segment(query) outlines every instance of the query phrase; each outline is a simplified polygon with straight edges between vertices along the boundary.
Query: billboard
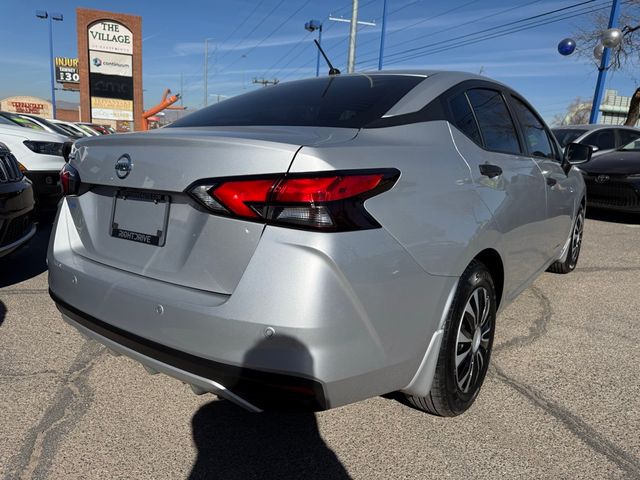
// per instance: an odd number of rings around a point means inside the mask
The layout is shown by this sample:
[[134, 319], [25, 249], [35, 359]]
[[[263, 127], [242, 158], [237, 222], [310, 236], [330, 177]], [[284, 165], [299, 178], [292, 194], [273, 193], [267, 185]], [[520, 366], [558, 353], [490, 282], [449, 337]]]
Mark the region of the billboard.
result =
[[77, 84], [80, 80], [78, 62], [78, 58], [60, 57], [55, 57], [55, 75], [57, 83], [72, 83]]
[[52, 103], [41, 98], [28, 96], [13, 96], [0, 100], [0, 110], [15, 113], [21, 113], [38, 115], [44, 118], [52, 118]]

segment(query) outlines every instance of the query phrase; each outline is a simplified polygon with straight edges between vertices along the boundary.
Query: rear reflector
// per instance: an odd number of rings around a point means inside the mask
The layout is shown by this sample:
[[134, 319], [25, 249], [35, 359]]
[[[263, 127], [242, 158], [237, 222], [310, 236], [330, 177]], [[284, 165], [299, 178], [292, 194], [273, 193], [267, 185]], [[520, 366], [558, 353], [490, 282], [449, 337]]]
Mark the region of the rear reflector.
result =
[[209, 182], [199, 182], [187, 190], [199, 203], [213, 213], [273, 224], [298, 228], [326, 231], [345, 231], [381, 227], [364, 209], [364, 201], [391, 188], [399, 176], [399, 171], [394, 168], [372, 171], [327, 172], [255, 178], [213, 180]]

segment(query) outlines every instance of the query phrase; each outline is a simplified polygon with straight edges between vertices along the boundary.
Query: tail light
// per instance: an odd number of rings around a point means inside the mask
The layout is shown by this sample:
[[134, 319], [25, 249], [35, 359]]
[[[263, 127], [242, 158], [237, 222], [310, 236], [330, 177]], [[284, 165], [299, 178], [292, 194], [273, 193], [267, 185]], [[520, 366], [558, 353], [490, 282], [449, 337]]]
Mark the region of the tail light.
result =
[[67, 163], [63, 167], [60, 172], [60, 181], [63, 193], [63, 195], [77, 195], [79, 192], [81, 183], [79, 173], [74, 167]]
[[203, 206], [212, 213], [265, 223], [307, 229], [325, 231], [346, 231], [381, 227], [364, 208], [365, 200], [390, 189], [401, 173], [395, 169], [372, 170], [357, 171], [326, 172], [247, 178], [232, 178], [200, 182], [188, 189], [189, 193]]

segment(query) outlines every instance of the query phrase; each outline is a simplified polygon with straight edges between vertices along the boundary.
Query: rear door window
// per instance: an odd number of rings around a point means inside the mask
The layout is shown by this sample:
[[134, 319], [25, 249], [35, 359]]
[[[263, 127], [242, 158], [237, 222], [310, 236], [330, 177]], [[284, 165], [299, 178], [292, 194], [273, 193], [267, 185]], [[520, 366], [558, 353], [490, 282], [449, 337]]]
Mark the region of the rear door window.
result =
[[533, 112], [522, 102], [518, 98], [512, 97], [513, 100], [512, 104], [521, 127], [526, 147], [530, 155], [536, 157], [540, 157], [554, 159], [556, 158], [555, 152], [552, 146], [546, 129], [542, 122], [538, 119], [537, 115]]
[[615, 148], [615, 137], [613, 129], [603, 129], [595, 132], [587, 136], [584, 140], [579, 142], [584, 144], [598, 147], [598, 149], [602, 150], [606, 150]]
[[490, 150], [506, 153], [517, 154], [521, 152], [516, 130], [507, 107], [500, 92], [494, 90], [484, 89], [470, 89], [467, 94], [477, 120], [485, 147]]
[[621, 147], [630, 143], [640, 138], [640, 133], [632, 130], [618, 129], [617, 131], [618, 135], [618, 139], [617, 146]]

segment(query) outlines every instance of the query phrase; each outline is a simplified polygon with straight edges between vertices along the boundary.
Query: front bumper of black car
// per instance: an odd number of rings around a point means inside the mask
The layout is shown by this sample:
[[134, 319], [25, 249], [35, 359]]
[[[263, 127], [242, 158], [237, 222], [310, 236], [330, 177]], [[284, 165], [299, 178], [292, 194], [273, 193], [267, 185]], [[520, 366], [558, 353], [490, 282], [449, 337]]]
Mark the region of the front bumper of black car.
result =
[[582, 172], [587, 189], [587, 200], [588, 206], [605, 209], [640, 213], [640, 176], [596, 174]]

